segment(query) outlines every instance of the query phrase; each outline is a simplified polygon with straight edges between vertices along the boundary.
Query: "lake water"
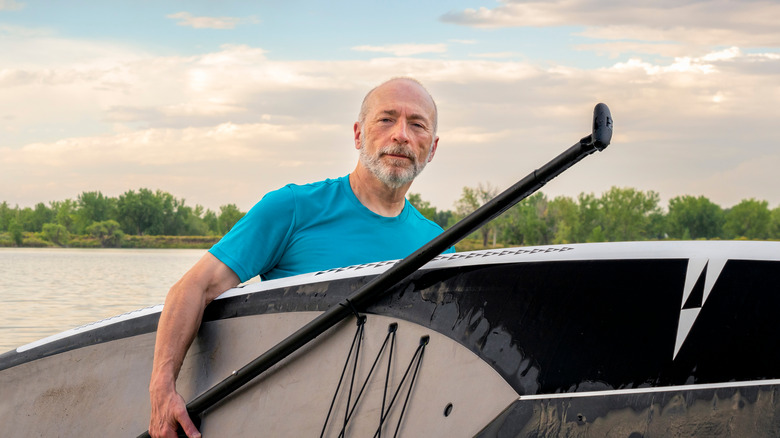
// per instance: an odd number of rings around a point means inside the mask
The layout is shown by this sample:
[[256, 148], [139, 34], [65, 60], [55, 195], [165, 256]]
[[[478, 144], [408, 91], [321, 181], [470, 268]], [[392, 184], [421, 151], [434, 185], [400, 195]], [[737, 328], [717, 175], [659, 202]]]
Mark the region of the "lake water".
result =
[[0, 354], [28, 343], [78, 326], [149, 306], [163, 303], [168, 290], [205, 252], [205, 250], [119, 249], [60, 249], [0, 248]]

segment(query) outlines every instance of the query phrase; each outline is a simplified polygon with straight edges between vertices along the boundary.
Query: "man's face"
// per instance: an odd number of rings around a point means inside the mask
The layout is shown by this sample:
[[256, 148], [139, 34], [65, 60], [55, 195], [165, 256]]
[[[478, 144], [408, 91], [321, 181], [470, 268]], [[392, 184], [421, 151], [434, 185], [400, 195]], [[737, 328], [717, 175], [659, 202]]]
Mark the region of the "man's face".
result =
[[434, 117], [434, 106], [428, 94], [416, 83], [404, 80], [398, 80], [387, 83], [375, 90], [369, 98], [369, 106], [364, 123], [360, 125], [356, 124], [356, 142], [360, 152], [361, 163], [384, 184], [392, 188], [398, 188], [412, 181], [433, 157], [438, 140], [433, 131]]

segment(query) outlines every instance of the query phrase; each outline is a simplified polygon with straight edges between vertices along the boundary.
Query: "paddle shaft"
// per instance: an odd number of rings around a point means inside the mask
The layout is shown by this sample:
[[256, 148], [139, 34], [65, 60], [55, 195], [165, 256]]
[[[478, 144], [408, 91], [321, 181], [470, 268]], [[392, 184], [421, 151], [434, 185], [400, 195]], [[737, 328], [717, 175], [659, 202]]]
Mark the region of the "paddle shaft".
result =
[[[551, 180], [587, 156], [598, 150], [603, 150], [611, 141], [612, 125], [611, 116], [605, 104], [598, 104], [595, 111], [593, 134], [586, 137], [488, 202], [423, 246], [376, 277], [338, 305], [333, 306], [310, 322], [243, 367], [195, 398], [186, 405], [191, 418], [198, 416], [250, 381], [353, 313], [353, 309], [364, 309], [393, 286], [413, 273], [438, 255], [514, 205], [532, 194]], [[149, 436], [147, 431], [138, 438]]]

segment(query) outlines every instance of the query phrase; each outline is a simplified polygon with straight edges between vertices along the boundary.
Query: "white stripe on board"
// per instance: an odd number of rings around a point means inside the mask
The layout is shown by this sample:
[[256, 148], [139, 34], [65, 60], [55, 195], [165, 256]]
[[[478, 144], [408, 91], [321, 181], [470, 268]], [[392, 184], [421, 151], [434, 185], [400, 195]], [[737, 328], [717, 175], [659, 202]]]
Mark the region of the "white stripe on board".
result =
[[617, 390], [592, 391], [568, 393], [539, 394], [519, 396], [517, 400], [538, 400], [547, 399], [578, 398], [600, 396], [626, 395], [637, 394], [682, 391], [714, 389], [762, 386], [780, 385], [780, 379], [765, 380], [738, 382], [727, 382], [708, 384], [700, 384], [658, 387], [636, 388]]

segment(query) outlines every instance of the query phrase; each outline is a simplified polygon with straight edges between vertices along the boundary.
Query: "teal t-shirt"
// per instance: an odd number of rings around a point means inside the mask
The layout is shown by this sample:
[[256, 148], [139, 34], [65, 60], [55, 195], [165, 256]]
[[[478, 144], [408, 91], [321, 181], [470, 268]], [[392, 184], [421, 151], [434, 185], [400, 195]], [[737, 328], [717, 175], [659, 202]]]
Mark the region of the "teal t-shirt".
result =
[[211, 253], [234, 271], [243, 282], [259, 274], [265, 280], [366, 263], [404, 258], [441, 233], [441, 227], [426, 218], [407, 201], [401, 213], [395, 217], [379, 216], [361, 204], [351, 189], [348, 176], [305, 185], [288, 185], [265, 196], [216, 244], [210, 249]]

